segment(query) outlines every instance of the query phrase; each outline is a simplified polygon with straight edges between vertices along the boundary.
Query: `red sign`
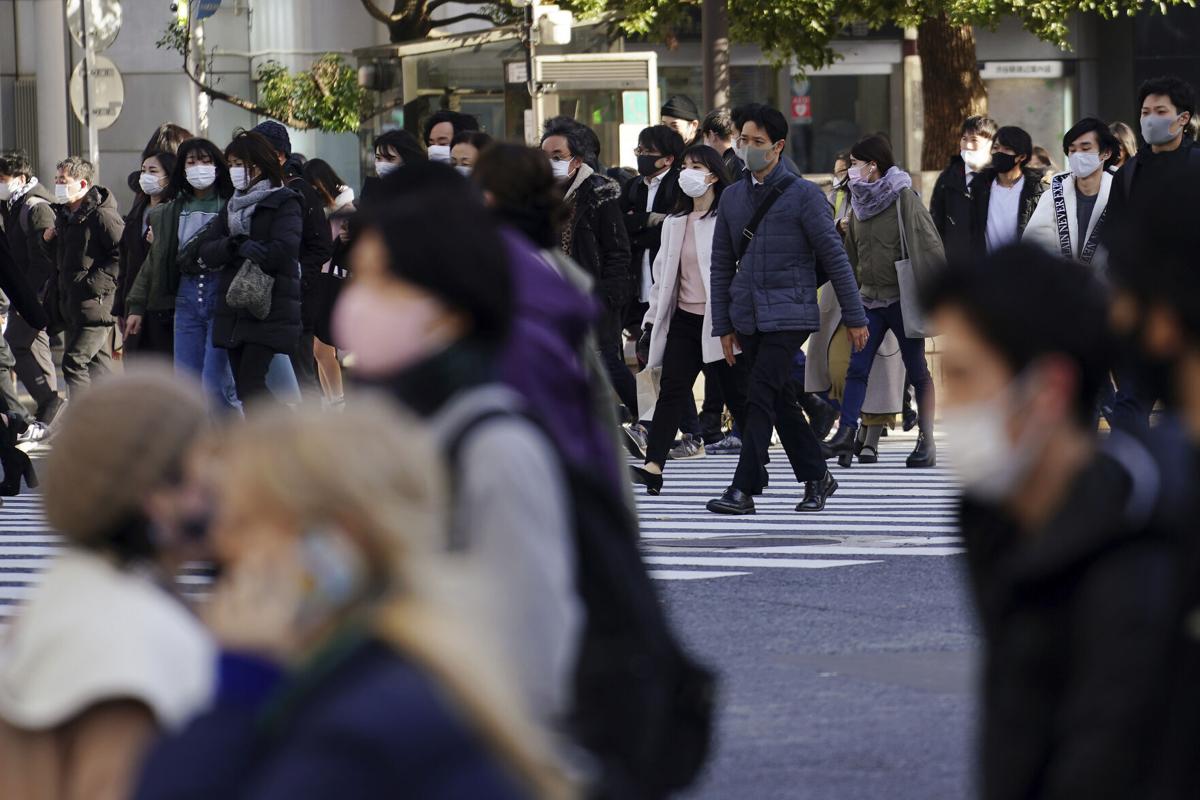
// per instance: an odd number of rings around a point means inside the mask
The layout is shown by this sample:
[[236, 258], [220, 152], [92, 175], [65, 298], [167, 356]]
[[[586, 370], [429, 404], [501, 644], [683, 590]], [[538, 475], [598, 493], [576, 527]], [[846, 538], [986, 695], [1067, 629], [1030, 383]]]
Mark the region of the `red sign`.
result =
[[793, 119], [811, 119], [812, 113], [811, 97], [806, 95], [800, 96], [792, 96], [791, 112]]

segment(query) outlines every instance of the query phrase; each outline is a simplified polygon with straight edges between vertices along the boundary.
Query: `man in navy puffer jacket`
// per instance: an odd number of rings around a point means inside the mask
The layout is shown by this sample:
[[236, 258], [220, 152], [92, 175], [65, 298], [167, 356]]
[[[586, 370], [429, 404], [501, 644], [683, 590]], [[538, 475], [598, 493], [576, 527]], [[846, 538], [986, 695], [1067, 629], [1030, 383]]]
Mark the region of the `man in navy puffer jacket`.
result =
[[[855, 277], [822, 192], [811, 182], [793, 176], [780, 164], [789, 126], [779, 110], [757, 104], [740, 109], [744, 120], [737, 145], [748, 167], [741, 180], [726, 190], [720, 203], [711, 261], [711, 295], [713, 334], [721, 337], [726, 360], [733, 364], [738, 346], [752, 369], [741, 453], [733, 481], [722, 497], [709, 502], [708, 510], [726, 514], [754, 514], [752, 495], [760, 492], [766, 483], [765, 466], [772, 426], [776, 426], [797, 480], [805, 485], [805, 496], [796, 511], [820, 511], [838, 486], [826, 468], [817, 438], [796, 405], [788, 380], [793, 360], [809, 335], [820, 328], [817, 300], [818, 271], [825, 272], [837, 294], [854, 350], [861, 350], [867, 340], [866, 317]], [[760, 223], [739, 261], [745, 230], [760, 205], [775, 191], [781, 192]]]

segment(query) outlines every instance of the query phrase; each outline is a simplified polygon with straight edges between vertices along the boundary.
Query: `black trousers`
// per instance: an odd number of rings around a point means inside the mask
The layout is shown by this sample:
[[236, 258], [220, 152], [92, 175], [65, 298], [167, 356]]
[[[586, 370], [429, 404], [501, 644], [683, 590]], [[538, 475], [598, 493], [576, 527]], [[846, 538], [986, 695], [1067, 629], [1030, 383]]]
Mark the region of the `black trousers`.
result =
[[26, 408], [22, 405], [16, 390], [16, 383], [13, 369], [16, 362], [14, 354], [6, 340], [0, 337], [0, 413], [4, 413], [11, 419], [20, 420], [27, 426], [33, 419]]
[[623, 351], [623, 309], [611, 309], [606, 307], [596, 331], [598, 350], [618, 399], [626, 406], [632, 418], [637, 419], [638, 411], [636, 383], [633, 374], [624, 360]]
[[314, 351], [314, 343], [315, 333], [310, 330], [302, 332], [295, 349], [289, 356], [301, 393], [303, 403], [315, 402], [319, 403], [323, 395], [316, 366]]
[[[741, 424], [745, 410], [747, 374], [744, 364], [732, 367], [723, 361], [706, 366], [703, 361], [703, 316], [677, 309], [673, 315], [664, 350], [659, 395], [647, 442], [647, 462], [664, 466], [676, 432], [687, 418], [689, 409], [693, 418], [696, 412], [693, 388], [698, 374], [707, 366], [716, 367], [710, 372], [720, 384], [735, 419]], [[706, 369], [706, 383], [710, 373]]]
[[239, 399], [244, 403], [266, 396], [271, 396], [267, 385], [266, 378], [270, 364], [275, 354], [273, 350], [263, 345], [247, 343], [238, 347], [229, 349], [228, 353]]
[[798, 404], [794, 382], [790, 380], [795, 356], [810, 334], [801, 330], [738, 336], [749, 371], [749, 384], [744, 422], [739, 422], [742, 435], [742, 447], [732, 486], [748, 494], [758, 486], [762, 469], [767, 462], [772, 428], [777, 428], [797, 482], [820, 480], [825, 475], [826, 465], [817, 439]]
[[112, 325], [82, 326], [71, 325], [67, 331], [62, 366], [65, 379], [70, 392], [74, 393], [89, 386], [92, 380], [112, 371], [112, 343], [113, 329]]
[[58, 383], [48, 335], [45, 330], [34, 330], [18, 313], [10, 313], [4, 337], [11, 348], [15, 361], [16, 375], [39, 407], [48, 403], [57, 395]]

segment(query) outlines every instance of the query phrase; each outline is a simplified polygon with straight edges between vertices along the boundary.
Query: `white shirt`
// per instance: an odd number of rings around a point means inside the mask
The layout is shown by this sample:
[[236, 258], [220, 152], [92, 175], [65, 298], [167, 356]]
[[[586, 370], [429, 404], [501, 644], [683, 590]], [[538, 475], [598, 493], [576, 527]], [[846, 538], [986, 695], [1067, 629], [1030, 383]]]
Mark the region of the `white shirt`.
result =
[[986, 227], [986, 246], [989, 253], [996, 251], [1006, 245], [1017, 241], [1019, 237], [1018, 227], [1020, 208], [1020, 200], [1024, 182], [1024, 175], [1010, 188], [1003, 187], [998, 180], [993, 180], [988, 207]]
[[[645, 303], [649, 301], [650, 291], [652, 284], [652, 261], [649, 248], [643, 253], [642, 266], [639, 287], [639, 301]], [[668, 174], [669, 170], [666, 170], [659, 175], [646, 180], [648, 189], [647, 194], [647, 204], [644, 211], [649, 212], [653, 209], [655, 199], [663, 178]]]

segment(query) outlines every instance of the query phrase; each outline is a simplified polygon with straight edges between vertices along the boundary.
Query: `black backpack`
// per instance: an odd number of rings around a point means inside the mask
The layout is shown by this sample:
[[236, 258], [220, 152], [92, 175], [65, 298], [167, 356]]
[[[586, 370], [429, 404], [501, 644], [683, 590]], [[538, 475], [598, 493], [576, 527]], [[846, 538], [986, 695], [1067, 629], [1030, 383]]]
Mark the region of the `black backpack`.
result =
[[[661, 798], [694, 782], [708, 756], [714, 715], [716, 680], [712, 673], [689, 658], [672, 633], [639, 552], [636, 519], [600, 476], [562, 464], [566, 486], [571, 500], [578, 567], [577, 588], [587, 614], [575, 674], [569, 732], [600, 762], [602, 775], [589, 797], [634, 800]], [[448, 456], [452, 472], [458, 472], [461, 446], [477, 427], [501, 417], [518, 417], [541, 429], [536, 420], [514, 411], [491, 409], [462, 424], [449, 441]]]

